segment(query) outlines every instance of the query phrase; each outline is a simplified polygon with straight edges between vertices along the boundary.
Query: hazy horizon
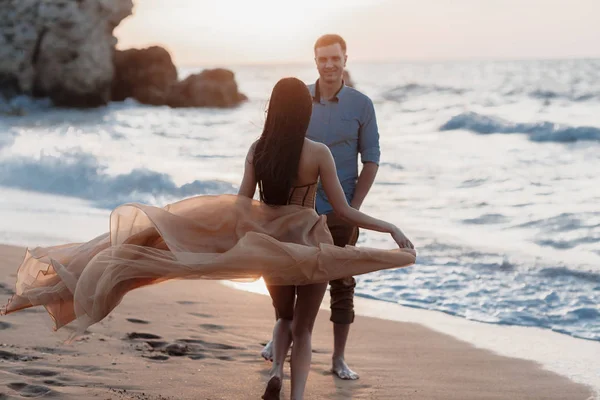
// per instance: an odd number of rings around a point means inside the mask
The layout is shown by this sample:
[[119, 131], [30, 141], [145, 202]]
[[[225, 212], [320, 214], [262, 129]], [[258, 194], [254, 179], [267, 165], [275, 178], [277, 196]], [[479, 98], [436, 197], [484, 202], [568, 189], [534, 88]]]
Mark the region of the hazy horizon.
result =
[[[369, 59], [355, 61], [351, 64], [392, 64], [447, 63], [465, 63], [488, 62], [522, 62], [535, 61], [544, 62], [578, 60], [596, 60], [600, 61], [600, 56], [587, 57], [583, 56], [579, 57], [571, 57], [567, 56], [562, 58], [558, 57], [552, 58], [537, 57], [525, 58], [527, 57], [517, 58], [510, 57], [502, 58], [469, 58], [421, 59], [367, 60]], [[233, 62], [225, 63], [229, 66], [241, 66], [245, 67], [260, 66], [314, 66], [314, 60], [304, 61], [299, 60], [297, 61], [263, 61]], [[211, 63], [189, 63], [185, 64], [179, 63], [176, 67], [186, 68], [190, 68], [222, 65], [224, 63], [216, 61]]]
[[333, 32], [341, 34], [348, 43], [349, 64], [368, 62], [417, 62], [541, 60], [600, 58], [600, 27], [595, 16], [600, 15], [600, 0], [487, 0], [457, 0], [452, 3], [436, 0], [330, 0], [324, 5], [317, 0], [305, 0], [301, 3], [278, 0], [256, 0], [252, 4], [229, 0], [214, 3], [201, 0], [173, 0], [169, 5], [156, 0], [136, 1], [133, 15], [122, 22], [115, 31], [120, 49], [158, 45], [169, 49], [177, 66], [188, 67], [214, 65], [308, 64], [312, 62], [312, 45], [320, 34]]

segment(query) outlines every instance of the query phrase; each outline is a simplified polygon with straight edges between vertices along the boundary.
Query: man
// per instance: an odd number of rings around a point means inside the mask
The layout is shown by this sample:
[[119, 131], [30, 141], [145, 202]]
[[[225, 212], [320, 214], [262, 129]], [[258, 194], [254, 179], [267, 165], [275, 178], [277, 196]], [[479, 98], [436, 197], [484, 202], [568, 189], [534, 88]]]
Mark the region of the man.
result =
[[[373, 103], [367, 96], [344, 84], [343, 75], [347, 60], [346, 44], [343, 38], [337, 35], [330, 34], [319, 37], [314, 46], [315, 61], [319, 75], [317, 82], [308, 86], [313, 98], [313, 111], [307, 134], [309, 139], [327, 144], [334, 157], [339, 178], [349, 204], [356, 209], [360, 208], [373, 183], [377, 173], [380, 155], [379, 136]], [[331, 310], [331, 320], [334, 326], [334, 349], [332, 357], [332, 372], [342, 379], [351, 380], [359, 379], [359, 375], [350, 369], [345, 361], [345, 348], [351, 325], [354, 320], [353, 296], [356, 283], [353, 277], [346, 278], [330, 282]], [[358, 228], [350, 225], [336, 215], [324, 192], [323, 187], [319, 186], [316, 205], [317, 213], [327, 215], [327, 222], [336, 246], [355, 245], [358, 238]], [[270, 341], [261, 354], [267, 359], [272, 358]], [[358, 154], [360, 154], [363, 166], [359, 176], [358, 170]]]

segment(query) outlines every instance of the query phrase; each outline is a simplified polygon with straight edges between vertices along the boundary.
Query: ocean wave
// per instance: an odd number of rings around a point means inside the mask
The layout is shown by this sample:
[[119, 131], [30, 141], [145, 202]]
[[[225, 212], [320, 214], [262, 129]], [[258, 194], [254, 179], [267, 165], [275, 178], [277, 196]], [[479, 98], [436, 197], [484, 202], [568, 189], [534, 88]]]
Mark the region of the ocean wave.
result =
[[[360, 278], [360, 283], [357, 287], [356, 296], [395, 303], [410, 307], [433, 310], [481, 322], [503, 325], [532, 326], [551, 330], [579, 338], [600, 341], [600, 312], [589, 289], [598, 282], [599, 277], [597, 273], [572, 270], [565, 267], [533, 268], [516, 267], [507, 271], [497, 268], [487, 268], [483, 265], [457, 265], [453, 266], [424, 264], [420, 263], [418, 272], [413, 271], [408, 274], [382, 274], [372, 273]], [[509, 273], [513, 282], [509, 285], [494, 285], [494, 275]], [[564, 286], [581, 288], [576, 293], [565, 292]], [[389, 290], [390, 281], [394, 283], [393, 290]], [[440, 268], [444, 268], [444, 273], [440, 273]], [[448, 275], [446, 279], [439, 276]]]
[[504, 215], [495, 213], [485, 214], [475, 218], [465, 219], [462, 220], [463, 223], [470, 224], [482, 225], [489, 224], [498, 224], [507, 222], [508, 218]]
[[598, 309], [590, 307], [581, 307], [568, 312], [564, 318], [580, 321], [581, 320], [589, 320], [596, 319], [600, 317], [600, 312]]
[[19, 117], [41, 110], [45, 110], [52, 107], [52, 102], [48, 99], [36, 99], [29, 96], [21, 95], [15, 97], [8, 100], [3, 98], [0, 94], [0, 115]]
[[550, 233], [560, 233], [569, 231], [583, 227], [595, 227], [594, 224], [585, 223], [584, 221], [590, 221], [592, 222], [600, 219], [600, 213], [596, 212], [589, 212], [587, 213], [563, 213], [547, 218], [532, 220], [518, 225], [515, 227], [524, 228], [538, 228]]
[[420, 96], [434, 93], [437, 94], [444, 94], [461, 95], [468, 91], [467, 89], [444, 86], [436, 85], [425, 85], [414, 83], [410, 83], [398, 86], [387, 90], [381, 95], [385, 100], [401, 102], [406, 100], [407, 96]]
[[562, 125], [550, 122], [526, 123], [517, 123], [494, 117], [478, 114], [474, 112], [466, 112], [454, 116], [440, 127], [440, 131], [446, 131], [463, 129], [482, 134], [489, 134], [500, 133], [511, 134], [516, 133], [527, 134], [530, 140], [538, 142], [555, 142], [564, 143], [580, 141], [600, 141], [600, 128], [585, 126], [579, 126], [575, 127]]
[[13, 132], [4, 129], [1, 123], [0, 125], [0, 149], [11, 146], [14, 142], [15, 138], [17, 135]]
[[580, 213], [562, 213], [544, 218], [532, 220], [512, 226], [511, 228], [533, 229], [537, 231], [534, 242], [538, 245], [562, 250], [575, 248], [581, 245], [590, 245], [600, 244], [600, 212], [582, 212]]
[[95, 205], [102, 208], [111, 208], [126, 202], [145, 202], [155, 204], [160, 201], [176, 199], [201, 194], [213, 194], [232, 193], [235, 189], [232, 184], [221, 181], [196, 181], [179, 186], [175, 184], [169, 175], [146, 169], [135, 169], [128, 173], [113, 176], [106, 173], [106, 167], [101, 165], [92, 154], [77, 153], [66, 153], [58, 157], [42, 154], [39, 159], [16, 157], [0, 160], [0, 186], [4, 186], [26, 190], [62, 195], [90, 200]]
[[382, 167], [387, 167], [391, 169], [398, 170], [403, 170], [404, 168], [401, 164], [392, 162], [381, 162], [380, 165]]
[[[432, 240], [420, 246], [422, 255], [414, 268], [375, 272], [358, 278], [357, 295], [417, 308], [434, 310], [482, 322], [503, 325], [533, 326], [551, 330], [579, 338], [600, 341], [600, 314], [595, 297], [600, 291], [600, 271], [594, 266], [580, 266], [526, 257], [522, 259], [517, 255], [508, 255], [501, 252], [489, 252], [459, 243]], [[494, 214], [488, 214], [485, 220]]]
[[564, 239], [548, 238], [542, 238], [535, 241], [538, 245], [542, 246], [546, 246], [561, 250], [576, 248], [578, 246], [588, 244], [600, 244], [600, 236], [596, 235], [595, 237], [592, 233], [579, 238], [568, 240]]
[[547, 279], [550, 278], [556, 280], [573, 279], [583, 281], [589, 283], [600, 283], [600, 272], [592, 271], [577, 270], [564, 267], [549, 267], [539, 270], [540, 275]]
[[478, 322], [507, 326], [521, 326], [543, 328], [559, 333], [586, 340], [600, 341], [600, 336], [590, 325], [594, 324], [600, 316], [600, 312], [595, 307], [579, 307], [564, 313], [535, 315], [526, 311], [512, 310], [508, 308], [494, 313], [484, 310], [465, 309], [462, 304], [449, 302], [441, 304], [435, 297], [424, 298], [411, 295], [390, 297], [384, 297], [367, 293], [360, 290], [354, 295], [360, 297], [380, 301], [389, 302], [407, 307], [426, 310], [432, 310]]
[[561, 92], [557, 91], [540, 89], [536, 89], [528, 93], [530, 97], [547, 101], [561, 99], [570, 101], [575, 102], [581, 102], [600, 99], [600, 93], [591, 93]]

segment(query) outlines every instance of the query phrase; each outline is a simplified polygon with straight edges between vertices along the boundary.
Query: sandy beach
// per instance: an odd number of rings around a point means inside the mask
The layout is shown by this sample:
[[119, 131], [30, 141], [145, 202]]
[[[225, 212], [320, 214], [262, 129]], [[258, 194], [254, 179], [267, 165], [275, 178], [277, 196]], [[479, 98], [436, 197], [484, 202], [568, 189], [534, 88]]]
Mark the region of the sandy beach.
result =
[[[2, 317], [0, 321], [0, 399], [14, 399], [35, 397], [73, 399], [260, 399], [270, 365], [258, 356], [263, 343], [269, 338], [274, 314], [267, 296], [236, 290], [212, 281], [175, 281], [137, 290], [129, 294], [107, 319], [91, 327], [88, 333], [72, 344], [64, 344], [70, 330], [51, 331], [50, 319], [42, 307]], [[361, 375], [361, 379], [354, 382], [339, 381], [328, 371], [332, 338], [328, 310], [321, 310], [313, 337], [313, 365], [307, 388], [307, 399], [537, 399], [584, 400], [592, 398], [592, 389], [540, 368], [533, 362], [499, 356], [419, 325], [358, 316], [352, 330], [347, 356], [351, 364]], [[0, 250], [0, 295], [4, 304], [14, 288], [14, 274], [24, 252], [23, 248], [1, 245]], [[286, 398], [290, 383], [286, 378], [284, 389]]]

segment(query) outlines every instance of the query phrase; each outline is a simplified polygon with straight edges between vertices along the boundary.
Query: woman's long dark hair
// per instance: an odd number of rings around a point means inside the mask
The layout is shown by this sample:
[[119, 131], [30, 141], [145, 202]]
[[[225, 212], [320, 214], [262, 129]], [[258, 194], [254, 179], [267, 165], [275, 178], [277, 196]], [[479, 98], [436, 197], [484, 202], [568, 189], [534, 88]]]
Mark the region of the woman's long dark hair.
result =
[[255, 177], [259, 187], [260, 197], [263, 202], [270, 205], [287, 205], [292, 186], [297, 176], [300, 158], [312, 111], [312, 98], [305, 84], [296, 78], [283, 78], [275, 86], [272, 91], [263, 132], [255, 147], [254, 158]]

